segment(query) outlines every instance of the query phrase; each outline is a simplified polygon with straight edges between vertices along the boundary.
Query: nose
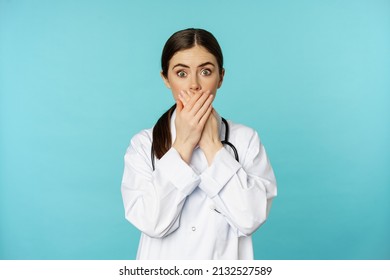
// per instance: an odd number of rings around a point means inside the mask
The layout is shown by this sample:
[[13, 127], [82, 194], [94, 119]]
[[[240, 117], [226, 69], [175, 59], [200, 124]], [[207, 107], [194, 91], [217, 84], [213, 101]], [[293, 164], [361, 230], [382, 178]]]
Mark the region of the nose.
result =
[[195, 75], [191, 77], [190, 84], [190, 89], [194, 91], [199, 91], [201, 88], [201, 86], [198, 78], [197, 75]]

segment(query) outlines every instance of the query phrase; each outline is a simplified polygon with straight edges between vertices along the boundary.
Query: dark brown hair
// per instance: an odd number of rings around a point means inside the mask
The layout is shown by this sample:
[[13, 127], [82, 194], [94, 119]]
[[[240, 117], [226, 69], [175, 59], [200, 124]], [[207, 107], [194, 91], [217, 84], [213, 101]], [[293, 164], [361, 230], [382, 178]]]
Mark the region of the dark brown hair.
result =
[[[188, 29], [182, 30], [175, 33], [168, 39], [163, 49], [161, 59], [162, 76], [168, 77], [169, 62], [176, 52], [183, 50], [189, 49], [197, 45], [203, 47], [211, 53], [216, 58], [219, 68], [219, 73], [222, 74], [223, 68], [223, 58], [222, 51], [215, 37], [207, 30], [190, 28]], [[159, 159], [171, 148], [172, 142], [170, 126], [170, 122], [171, 116], [177, 105], [175, 104], [159, 118], [153, 129], [153, 134], [152, 151], [157, 158]]]

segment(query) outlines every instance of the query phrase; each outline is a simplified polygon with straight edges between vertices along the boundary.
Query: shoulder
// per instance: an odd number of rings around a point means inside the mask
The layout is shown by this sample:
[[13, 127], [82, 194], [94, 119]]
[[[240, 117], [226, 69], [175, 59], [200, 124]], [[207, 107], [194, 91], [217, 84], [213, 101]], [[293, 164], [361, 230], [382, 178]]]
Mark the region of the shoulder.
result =
[[129, 146], [129, 148], [132, 148], [137, 150], [141, 149], [144, 150], [148, 148], [150, 149], [152, 141], [152, 133], [153, 129], [151, 127], [150, 129], [146, 129], [142, 130], [136, 134], [132, 137]]
[[245, 168], [250, 168], [254, 163], [255, 158], [262, 157], [260, 158], [266, 159], [265, 150], [263, 145], [257, 132], [254, 128], [241, 124], [228, 120], [230, 130], [229, 141], [236, 149], [239, 155], [240, 163], [242, 163]]
[[229, 127], [229, 138], [233, 143], [233, 141], [237, 143], [246, 143], [254, 141], [259, 142], [260, 140], [257, 131], [251, 127], [238, 123], [235, 122], [231, 120], [227, 120]]

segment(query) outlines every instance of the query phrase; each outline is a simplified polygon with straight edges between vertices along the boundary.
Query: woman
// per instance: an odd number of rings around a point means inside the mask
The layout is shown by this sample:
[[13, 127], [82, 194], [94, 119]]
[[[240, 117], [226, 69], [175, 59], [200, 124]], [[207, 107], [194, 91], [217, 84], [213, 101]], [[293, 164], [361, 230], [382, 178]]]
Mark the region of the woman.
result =
[[[122, 193], [126, 218], [142, 232], [136, 259], [253, 259], [253, 252], [251, 235], [267, 218], [272, 200], [276, 195], [276, 183], [274, 174], [258, 135], [253, 129], [231, 122], [224, 122], [212, 106], [218, 88], [222, 85], [224, 74], [222, 51], [214, 36], [206, 30], [198, 29], [186, 29], [175, 33], [169, 38], [164, 47], [161, 61], [162, 67], [161, 76], [166, 86], [171, 90], [176, 104], [160, 117], [153, 129], [144, 130], [133, 137], [125, 155], [125, 165], [122, 183]], [[234, 146], [222, 144], [227, 136]]]

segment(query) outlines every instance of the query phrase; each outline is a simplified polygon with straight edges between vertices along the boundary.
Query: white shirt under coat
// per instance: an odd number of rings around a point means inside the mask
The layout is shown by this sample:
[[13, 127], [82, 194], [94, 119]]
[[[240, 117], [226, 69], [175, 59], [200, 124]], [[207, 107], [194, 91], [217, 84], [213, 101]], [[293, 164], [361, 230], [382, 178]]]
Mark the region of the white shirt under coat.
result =
[[[125, 165], [121, 188], [126, 219], [142, 232], [136, 259], [253, 259], [253, 250], [251, 234], [261, 226], [267, 218], [273, 197], [277, 194], [276, 180], [264, 148], [256, 131], [248, 127], [228, 121], [230, 130], [229, 140], [237, 149], [240, 162], [235, 161], [233, 150], [228, 146], [224, 146], [215, 156], [210, 167], [205, 156], [199, 146], [194, 150], [190, 164], [183, 161], [178, 153], [173, 147], [159, 160], [155, 159], [155, 170], [152, 169], [151, 158], [152, 129], [144, 130], [133, 137], [124, 157]], [[176, 138], [175, 111], [171, 118], [172, 142]], [[219, 115], [218, 119], [221, 141], [225, 135], [225, 128]]]

